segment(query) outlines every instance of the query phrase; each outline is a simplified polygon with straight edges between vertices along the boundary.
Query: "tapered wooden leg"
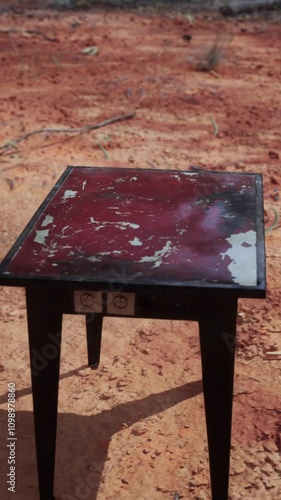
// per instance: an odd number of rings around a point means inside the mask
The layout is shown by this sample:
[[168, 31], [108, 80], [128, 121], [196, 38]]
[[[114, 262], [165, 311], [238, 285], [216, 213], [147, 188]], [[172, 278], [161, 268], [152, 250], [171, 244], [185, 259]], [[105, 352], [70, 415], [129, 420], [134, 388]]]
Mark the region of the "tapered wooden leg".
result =
[[212, 500], [228, 500], [230, 454], [233, 389], [236, 326], [237, 304], [237, 298], [228, 299], [204, 297], [201, 304], [199, 326], [202, 363], [203, 385], [209, 451]]
[[26, 292], [28, 327], [33, 397], [35, 433], [40, 500], [53, 500], [56, 438], [58, 393], [62, 318], [62, 292], [54, 291], [43, 288], [27, 288]]
[[102, 328], [103, 316], [100, 314], [90, 314], [86, 316], [86, 325], [87, 337], [88, 359], [88, 363], [90, 367], [94, 369], [98, 368], [100, 360], [101, 343], [102, 333]]

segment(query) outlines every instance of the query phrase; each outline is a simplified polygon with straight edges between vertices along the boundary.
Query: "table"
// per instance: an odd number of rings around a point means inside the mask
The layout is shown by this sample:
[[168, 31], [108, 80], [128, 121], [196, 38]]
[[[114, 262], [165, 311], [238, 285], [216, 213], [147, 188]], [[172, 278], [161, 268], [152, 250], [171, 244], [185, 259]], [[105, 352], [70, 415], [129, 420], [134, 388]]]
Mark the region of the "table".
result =
[[109, 316], [191, 320], [199, 322], [203, 386], [210, 464], [212, 500], [227, 500], [228, 495], [237, 303], [239, 297], [265, 298], [265, 262], [262, 187], [262, 175], [241, 173], [221, 173], [206, 171], [191, 171], [90, 167], [68, 167], [29, 223], [2, 263], [0, 269], [0, 285], [26, 287], [26, 298], [40, 500], [53, 500], [58, 391], [62, 319], [63, 313], [84, 314], [86, 318], [86, 328], [89, 366], [99, 367], [103, 316]]

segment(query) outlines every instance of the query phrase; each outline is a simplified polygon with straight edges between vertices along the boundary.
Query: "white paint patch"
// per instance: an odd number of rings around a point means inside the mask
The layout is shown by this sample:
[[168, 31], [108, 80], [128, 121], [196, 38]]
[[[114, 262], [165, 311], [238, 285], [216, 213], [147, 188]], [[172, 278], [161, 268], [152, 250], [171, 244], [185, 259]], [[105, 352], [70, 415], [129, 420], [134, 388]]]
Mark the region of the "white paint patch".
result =
[[36, 233], [36, 235], [34, 239], [34, 242], [36, 242], [40, 244], [45, 245], [45, 239], [49, 234], [49, 230], [37, 230]]
[[169, 256], [172, 251], [172, 243], [171, 241], [167, 241], [163, 248], [161, 250], [155, 251], [154, 255], [149, 257], [147, 256], [141, 258], [139, 262], [142, 263], [154, 263], [153, 267], [158, 267], [162, 264], [162, 260], [163, 258]]
[[90, 223], [93, 224], [98, 224], [96, 230], [98, 230], [109, 225], [114, 225], [117, 229], [124, 230], [128, 227], [132, 228], [133, 229], [138, 229], [140, 226], [137, 224], [126, 222], [122, 222], [102, 221], [97, 221], [92, 217], [90, 217]]
[[179, 175], [173, 175], [173, 177], [180, 181], [181, 181], [181, 179]]
[[47, 214], [44, 220], [41, 225], [42, 227], [46, 227], [47, 225], [52, 223], [54, 219], [52, 216], [48, 215]]
[[142, 242], [139, 240], [140, 239], [136, 237], [132, 240], [128, 242], [133, 246], [142, 246]]
[[57, 252], [57, 250], [52, 250], [50, 251], [49, 252], [48, 257], [50, 258], [54, 257]]
[[77, 194], [77, 191], [70, 190], [66, 190], [63, 196], [63, 200], [65, 200], [71, 198], [75, 198]]
[[230, 243], [231, 247], [226, 252], [221, 254], [223, 259], [227, 255], [233, 261], [229, 264], [228, 268], [232, 275], [234, 282], [244, 286], [255, 286], [257, 282], [256, 237], [256, 233], [252, 230], [246, 232], [233, 235], [225, 239]]
[[102, 256], [100, 254], [99, 256], [94, 256], [88, 257], [85, 259], [91, 262], [100, 262], [102, 260]]
[[85, 187], [87, 183], [86, 179], [82, 184], [82, 189], [84, 192]]
[[116, 250], [115, 250], [111, 252], [101, 252], [94, 256], [87, 257], [86, 260], [90, 261], [91, 262], [98, 262], [102, 261], [103, 256], [108, 256], [112, 254], [120, 254], [123, 252]]
[[67, 230], [66, 229], [70, 227], [68, 224], [66, 227], [65, 225], [62, 229], [62, 233], [63, 233]]
[[130, 183], [132, 181], [136, 181], [137, 179], [137, 177], [133, 177], [130, 179]]

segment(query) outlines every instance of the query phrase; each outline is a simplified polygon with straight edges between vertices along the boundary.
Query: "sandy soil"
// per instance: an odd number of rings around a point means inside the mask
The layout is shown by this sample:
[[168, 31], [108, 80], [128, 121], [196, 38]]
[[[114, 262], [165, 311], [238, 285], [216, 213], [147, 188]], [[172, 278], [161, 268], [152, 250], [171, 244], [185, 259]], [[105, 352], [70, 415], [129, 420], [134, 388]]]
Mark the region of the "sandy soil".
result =
[[[40, 134], [0, 151], [0, 179], [1, 211], [0, 258], [4, 256], [67, 165], [91, 165], [186, 169], [195, 164], [213, 170], [258, 172], [264, 175], [266, 222], [270, 225], [279, 211], [281, 137], [280, 50], [281, 25], [274, 19], [228, 20], [204, 14], [192, 19], [179, 14], [103, 11], [68, 13], [33, 11], [17, 14], [3, 10], [0, 19], [0, 30], [25, 30], [20, 32], [0, 33], [1, 82], [0, 87], [1, 146], [30, 131], [44, 128], [77, 128], [129, 112], [136, 112], [135, 117], [79, 136]], [[101, 365], [99, 371], [91, 371], [87, 366], [84, 318], [80, 316], [64, 316], [55, 490], [57, 500], [84, 499], [172, 500], [176, 498], [210, 500], [210, 490], [197, 323], [188, 322], [105, 319]], [[280, 332], [280, 226], [267, 233], [268, 296], [266, 300], [240, 300], [238, 323], [238, 352], [236, 364], [230, 496], [232, 500], [244, 499], [275, 500], [281, 498], [280, 360], [266, 360], [266, 349], [281, 349]], [[38, 496], [24, 290], [3, 288], [0, 292], [1, 340], [0, 439], [1, 499], [36, 500]], [[7, 473], [7, 382], [15, 382], [17, 387], [17, 490], [15, 495], [8, 494], [5, 477]], [[205, 57], [219, 31], [224, 54], [214, 72], [198, 72], [197, 65]], [[84, 54], [83, 49], [97, 45], [99, 52], [95, 55]], [[181, 37], [185, 34], [193, 35], [189, 43]], [[39, 33], [26, 33], [36, 30], [55, 40], [48, 40]]]

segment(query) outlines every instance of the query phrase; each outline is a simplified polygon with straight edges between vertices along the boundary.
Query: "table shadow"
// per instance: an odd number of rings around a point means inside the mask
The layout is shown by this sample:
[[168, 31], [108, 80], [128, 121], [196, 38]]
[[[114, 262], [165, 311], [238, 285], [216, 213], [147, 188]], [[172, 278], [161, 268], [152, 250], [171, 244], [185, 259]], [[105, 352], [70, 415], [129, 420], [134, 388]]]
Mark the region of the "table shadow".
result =
[[[108, 459], [108, 449], [113, 435], [124, 429], [124, 422], [128, 428], [144, 419], [151, 417], [195, 396], [202, 392], [202, 383], [200, 379], [177, 387], [142, 398], [119, 404], [110, 409], [88, 416], [71, 413], [58, 413], [57, 447], [55, 479], [55, 493], [57, 500], [67, 498], [74, 500], [81, 498], [88, 498], [95, 500], [99, 490], [105, 463]], [[34, 437], [33, 412], [17, 411], [17, 500], [38, 500], [38, 489]], [[0, 427], [3, 431], [7, 426], [7, 414], [6, 410], [0, 410]], [[31, 393], [31, 387], [17, 391], [17, 399]], [[82, 367], [63, 374], [60, 378], [65, 378], [86, 367]], [[8, 400], [4, 394], [0, 399], [1, 403]], [[1, 443], [5, 442], [6, 438], [0, 435]], [[2, 493], [1, 498], [6, 498]]]

